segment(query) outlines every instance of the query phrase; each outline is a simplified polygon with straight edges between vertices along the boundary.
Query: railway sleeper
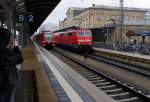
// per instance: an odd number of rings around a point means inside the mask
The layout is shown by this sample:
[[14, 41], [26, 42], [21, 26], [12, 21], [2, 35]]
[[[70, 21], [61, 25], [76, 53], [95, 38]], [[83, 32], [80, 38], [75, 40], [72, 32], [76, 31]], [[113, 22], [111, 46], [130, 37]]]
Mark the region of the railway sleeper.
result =
[[105, 81], [105, 82], [100, 83], [96, 83], [94, 84], [98, 87], [99, 86], [103, 86], [110, 85], [112, 83], [110, 82]]
[[120, 100], [129, 99], [133, 97], [136, 97], [134, 96], [129, 93], [127, 94], [118, 94], [118, 96], [113, 97], [115, 96], [111, 97], [116, 100]]
[[86, 73], [90, 72], [91, 71], [80, 69], [75, 69], [77, 72]]
[[116, 85], [109, 85], [107, 86], [101, 86], [98, 88], [102, 89], [115, 88], [116, 88]]
[[89, 76], [93, 77], [94, 76], [98, 76], [93, 73], [83, 73], [84, 76]]
[[90, 73], [86, 73], [82, 71], [79, 71], [77, 72], [83, 75], [86, 74], [84, 75], [88, 74], [92, 74]]
[[[100, 89], [104, 91], [109, 90], [119, 89], [118, 88], [116, 85], [115, 87], [111, 87], [101, 88], [99, 86]], [[110, 85], [109, 84], [109, 86], [110, 86]]]
[[94, 73], [88, 70], [84, 70], [81, 72], [85, 74], [89, 74]]
[[102, 84], [104, 85], [96, 85], [98, 88], [108, 86], [113, 85], [111, 84], [106, 84], [108, 85]]
[[125, 92], [127, 91], [120, 89], [122, 90], [118, 90], [108, 91], [106, 89], [105, 93], [109, 95], [113, 95], [120, 94]]
[[125, 92], [121, 89], [123, 88], [115, 88], [117, 89], [106, 90], [102, 90], [106, 93], [108, 94], [112, 94], [115, 93], [113, 94]]
[[131, 93], [127, 92], [125, 92], [121, 93], [117, 94], [119, 93], [111, 95], [108, 96], [115, 98], [116, 97], [117, 97], [125, 95], [129, 95]]
[[85, 75], [83, 76], [89, 79], [92, 79], [98, 77], [97, 75], [93, 75], [85, 76]]
[[92, 83], [95, 83], [93, 84], [103, 82], [107, 80], [105, 79], [100, 79], [98, 80], [93, 80]]
[[119, 100], [115, 100], [118, 102], [139, 102], [138, 99], [138, 97], [132, 97], [128, 98]]
[[103, 80], [102, 79], [102, 77], [94, 77], [87, 80], [94, 82], [93, 81]]
[[84, 73], [82, 74], [86, 73], [89, 73], [89, 71], [85, 70], [75, 70], [79, 73]]

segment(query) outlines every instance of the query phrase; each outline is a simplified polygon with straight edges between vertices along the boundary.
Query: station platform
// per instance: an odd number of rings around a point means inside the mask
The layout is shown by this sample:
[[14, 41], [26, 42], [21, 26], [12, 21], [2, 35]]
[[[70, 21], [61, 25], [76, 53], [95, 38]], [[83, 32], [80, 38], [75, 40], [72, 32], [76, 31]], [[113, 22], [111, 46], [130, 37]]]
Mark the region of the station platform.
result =
[[123, 55], [127, 56], [132, 57], [143, 59], [150, 60], [150, 56], [146, 55], [143, 55], [138, 53], [124, 52], [113, 50], [109, 49], [97, 48], [95, 46], [94, 50], [107, 52], [117, 54]]
[[[24, 61], [19, 71], [20, 77], [16, 91], [15, 100], [15, 102], [115, 102], [115, 100], [97, 87], [90, 81], [89, 81], [84, 77], [73, 69], [72, 66], [69, 65], [62, 60], [54, 54], [53, 53], [54, 50], [48, 50], [40, 46], [34, 42], [31, 42], [23, 49], [22, 54], [23, 52]], [[92, 63], [92, 60], [86, 59], [82, 56], [80, 60], [84, 59], [84, 61], [86, 61], [86, 63]], [[117, 53], [122, 54], [126, 54], [122, 52], [122, 53], [115, 51], [117, 52], [112, 52], [111, 50], [107, 50], [107, 52]], [[66, 50], [64, 53], [69, 56], [69, 53]], [[102, 50], [106, 52], [106, 50], [104, 49], [95, 49], [98, 50]], [[74, 58], [78, 57], [76, 55], [76, 57], [71, 54], [70, 55]]]
[[29, 43], [23, 50], [23, 55], [24, 61], [22, 65], [21, 65], [22, 67], [19, 72], [20, 77], [19, 80], [17, 88], [15, 97], [15, 101], [14, 102], [47, 102], [58, 102], [57, 99], [56, 95], [55, 95], [50, 83], [49, 82], [47, 77], [43, 69], [41, 64], [39, 62], [37, 58], [35, 53], [33, 44], [31, 43]]
[[143, 55], [139, 53], [125, 52], [118, 51], [109, 49], [98, 48], [94, 48], [95, 53], [106, 58], [107, 57], [109, 59], [115, 60], [121, 62], [126, 63], [131, 65], [136, 66], [143, 70], [150, 71], [150, 56], [148, 55]]
[[97, 87], [90, 82], [75, 71], [69, 66], [62, 61], [47, 50], [46, 49], [41, 47], [34, 43], [29, 43], [23, 50], [24, 63], [23, 63], [22, 67], [23, 67], [20, 71], [20, 78], [17, 89], [15, 97], [15, 102], [115, 102], [111, 97], [107, 95]]

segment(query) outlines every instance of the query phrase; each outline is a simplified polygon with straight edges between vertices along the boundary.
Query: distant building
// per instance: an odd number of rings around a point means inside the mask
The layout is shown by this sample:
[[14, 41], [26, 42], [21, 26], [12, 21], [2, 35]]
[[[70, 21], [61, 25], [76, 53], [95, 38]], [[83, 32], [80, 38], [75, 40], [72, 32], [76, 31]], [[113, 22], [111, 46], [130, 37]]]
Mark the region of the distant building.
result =
[[67, 18], [72, 18], [79, 15], [80, 14], [81, 14], [84, 9], [85, 8], [72, 7], [71, 6], [68, 10], [66, 16], [67, 14]]
[[66, 14], [67, 16], [67, 18], [63, 20], [63, 21], [59, 23], [59, 29], [61, 29], [72, 26], [79, 26], [79, 24], [80, 18], [78, 17], [84, 10], [84, 8], [72, 7], [70, 8], [69, 8]]
[[145, 19], [146, 21], [150, 21], [150, 10], [148, 10], [145, 14]]
[[[94, 6], [87, 8], [79, 8], [75, 7], [69, 8], [66, 15], [67, 15], [67, 17], [64, 21], [60, 22], [60, 29], [62, 28], [66, 28], [66, 27], [74, 25], [75, 26], [80, 26], [82, 28], [91, 28], [100, 27], [108, 24], [112, 22], [112, 18], [113, 19], [116, 21], [118, 21], [119, 17], [119, 14], [118, 7], [109, 6], [99, 5], [95, 6], [94, 4]], [[129, 8], [125, 7], [124, 10], [124, 20], [127, 21], [135, 22], [138, 21], [144, 21], [145, 19], [145, 14], [147, 10], [146, 9], [136, 8]]]
[[[118, 7], [109, 6], [99, 5], [93, 5], [92, 7], [86, 8], [77, 8], [75, 7], [69, 8], [66, 15], [67, 15], [67, 17], [64, 21], [60, 22], [59, 27], [60, 29], [65, 28], [72, 26], [76, 26], [82, 28], [96, 28], [103, 27], [109, 25], [115, 25], [116, 27], [117, 28], [119, 17], [119, 11]], [[129, 42], [127, 37], [126, 34], [128, 30], [132, 30], [130, 28], [134, 29], [138, 26], [137, 30], [138, 29], [142, 28], [141, 29], [147, 25], [148, 27], [150, 24], [150, 12], [147, 11], [149, 10], [142, 8], [134, 8], [124, 7], [124, 16], [123, 41], [124, 42], [126, 43]], [[111, 42], [115, 43], [118, 38], [119, 34], [117, 34], [117, 29], [115, 31], [111, 32], [112, 34], [110, 35], [111, 41]], [[145, 18], [146, 20], [146, 25], [145, 24]]]

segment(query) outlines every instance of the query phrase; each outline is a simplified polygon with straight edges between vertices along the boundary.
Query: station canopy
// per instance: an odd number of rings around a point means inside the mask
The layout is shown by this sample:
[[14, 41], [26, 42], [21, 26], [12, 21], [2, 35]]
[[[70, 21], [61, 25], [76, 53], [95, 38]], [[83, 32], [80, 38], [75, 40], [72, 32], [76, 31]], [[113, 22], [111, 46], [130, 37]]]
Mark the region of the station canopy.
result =
[[8, 5], [11, 10], [13, 10], [13, 7], [14, 9], [16, 5], [16, 1], [14, 0], [0, 0], [0, 20], [4, 19], [5, 21], [6, 19], [6, 12], [8, 12]]
[[32, 13], [34, 17], [34, 22], [29, 24], [29, 28], [32, 34], [33, 33], [34, 33], [42, 23], [52, 11], [57, 5], [60, 1], [61, 0], [16, 0], [18, 5], [17, 8], [17, 12], [23, 12]]

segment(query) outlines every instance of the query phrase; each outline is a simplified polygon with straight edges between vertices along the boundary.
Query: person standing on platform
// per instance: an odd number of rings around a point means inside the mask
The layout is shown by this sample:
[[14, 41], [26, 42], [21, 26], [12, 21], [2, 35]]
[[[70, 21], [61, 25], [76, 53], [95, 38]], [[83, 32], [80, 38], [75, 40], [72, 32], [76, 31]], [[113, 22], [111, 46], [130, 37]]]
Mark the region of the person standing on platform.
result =
[[18, 78], [18, 72], [16, 66], [18, 64], [19, 64], [23, 62], [23, 58], [21, 52], [15, 39], [12, 39], [12, 35], [10, 31], [9, 30], [4, 28], [0, 28], [0, 102], [13, 102], [14, 100], [15, 91]]

